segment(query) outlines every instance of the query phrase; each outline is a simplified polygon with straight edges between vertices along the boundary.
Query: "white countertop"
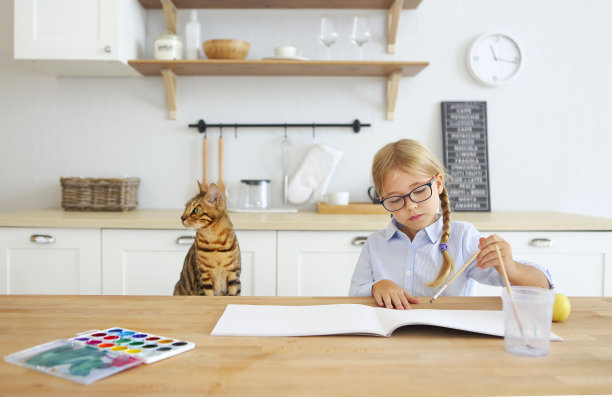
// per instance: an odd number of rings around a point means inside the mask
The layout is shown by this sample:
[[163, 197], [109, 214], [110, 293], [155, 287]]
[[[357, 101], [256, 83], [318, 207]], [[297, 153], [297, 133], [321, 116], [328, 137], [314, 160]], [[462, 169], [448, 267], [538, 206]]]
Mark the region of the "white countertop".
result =
[[[156, 210], [146, 209], [123, 212], [75, 212], [56, 208], [0, 213], [0, 227], [91, 228], [146, 229], [185, 229], [180, 220], [181, 210]], [[312, 211], [304, 211], [296, 213], [229, 213], [236, 230], [316, 230], [320, 231], [331, 230], [371, 231], [386, 228], [390, 217], [385, 214], [322, 214]], [[470, 222], [479, 230], [488, 231], [612, 231], [612, 219], [557, 212], [457, 212], [452, 214], [452, 219]]]

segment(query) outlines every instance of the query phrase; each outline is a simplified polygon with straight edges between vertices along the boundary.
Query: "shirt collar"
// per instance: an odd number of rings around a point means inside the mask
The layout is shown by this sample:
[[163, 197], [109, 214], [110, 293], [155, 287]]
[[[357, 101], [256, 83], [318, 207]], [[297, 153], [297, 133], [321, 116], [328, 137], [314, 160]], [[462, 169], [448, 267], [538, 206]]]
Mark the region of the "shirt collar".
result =
[[397, 225], [396, 224], [396, 220], [392, 216], [390, 224], [389, 223], [385, 232], [385, 237], [388, 242], [391, 238], [392, 238], [397, 235], [399, 236], [400, 231]]
[[424, 230], [430, 241], [433, 244], [437, 243], [441, 236], [443, 227], [443, 217], [440, 215], [437, 220], [426, 228]]
[[[443, 217], [440, 215], [436, 221], [424, 229], [423, 229], [430, 242], [433, 244], [437, 243], [440, 238], [442, 232], [443, 226]], [[399, 223], [393, 217], [385, 232], [385, 236], [387, 241], [391, 239], [395, 236], [399, 236], [401, 232], [398, 225]]]

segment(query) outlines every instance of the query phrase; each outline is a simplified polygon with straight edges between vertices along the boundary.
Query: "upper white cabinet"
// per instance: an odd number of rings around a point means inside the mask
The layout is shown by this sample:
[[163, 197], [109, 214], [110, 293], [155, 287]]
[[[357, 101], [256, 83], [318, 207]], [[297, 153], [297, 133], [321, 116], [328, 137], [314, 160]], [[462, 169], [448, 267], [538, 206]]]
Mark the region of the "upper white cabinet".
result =
[[17, 228], [0, 228], [0, 294], [101, 294], [100, 230], [94, 229]]
[[144, 54], [146, 18], [144, 9], [137, 0], [14, 0], [14, 59], [31, 61], [33, 65], [46, 72], [56, 75], [79, 76], [135, 76], [140, 75], [126, 64], [129, 59], [141, 58]]

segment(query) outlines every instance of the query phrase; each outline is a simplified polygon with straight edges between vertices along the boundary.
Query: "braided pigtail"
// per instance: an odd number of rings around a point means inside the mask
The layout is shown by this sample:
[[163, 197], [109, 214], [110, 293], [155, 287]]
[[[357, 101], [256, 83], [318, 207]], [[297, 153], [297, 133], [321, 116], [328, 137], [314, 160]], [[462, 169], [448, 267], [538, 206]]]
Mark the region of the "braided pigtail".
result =
[[447, 244], [450, 234], [451, 219], [450, 212], [450, 205], [448, 195], [446, 188], [445, 187], [439, 195], [440, 199], [443, 221], [443, 228], [441, 238], [440, 249], [443, 255], [443, 262], [442, 267], [436, 279], [427, 285], [429, 287], [437, 287], [439, 286], [450, 277], [454, 270], [454, 264], [450, 256], [447, 251]]

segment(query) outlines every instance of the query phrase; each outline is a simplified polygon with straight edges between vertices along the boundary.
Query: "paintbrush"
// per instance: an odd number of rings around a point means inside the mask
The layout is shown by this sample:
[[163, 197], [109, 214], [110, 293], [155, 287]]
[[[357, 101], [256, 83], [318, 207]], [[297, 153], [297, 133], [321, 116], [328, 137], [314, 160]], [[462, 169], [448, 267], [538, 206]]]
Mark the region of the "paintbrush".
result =
[[498, 246], [495, 245], [496, 250], [499, 262], [500, 262], [500, 267], [502, 271], [502, 275], [506, 286], [512, 307], [521, 335], [525, 344], [528, 349], [534, 349], [528, 342], [523, 329], [522, 322], [521, 322], [517, 306], [516, 305], [513, 294], [506, 271], [504, 263]]
[[452, 276], [452, 278], [448, 280], [438, 292], [431, 298], [430, 303], [433, 303], [446, 288], [459, 276], [476, 257], [481, 251], [479, 250]]

